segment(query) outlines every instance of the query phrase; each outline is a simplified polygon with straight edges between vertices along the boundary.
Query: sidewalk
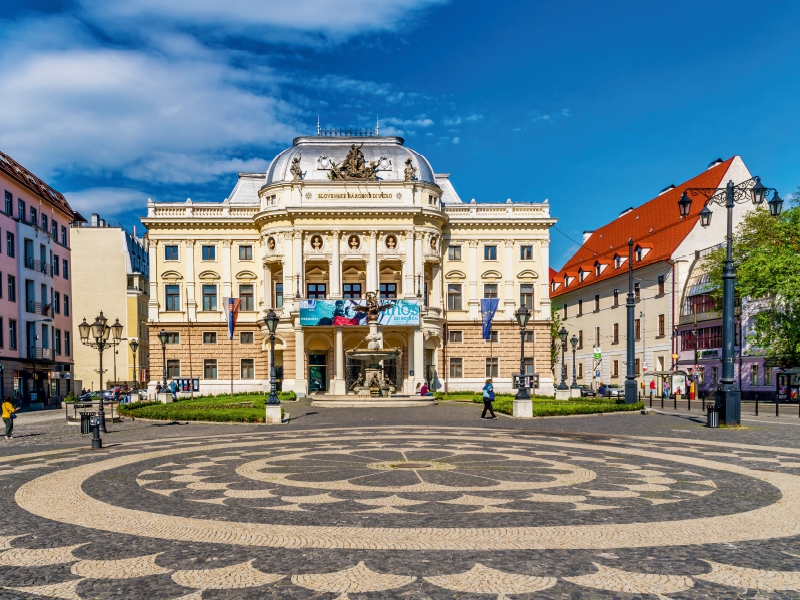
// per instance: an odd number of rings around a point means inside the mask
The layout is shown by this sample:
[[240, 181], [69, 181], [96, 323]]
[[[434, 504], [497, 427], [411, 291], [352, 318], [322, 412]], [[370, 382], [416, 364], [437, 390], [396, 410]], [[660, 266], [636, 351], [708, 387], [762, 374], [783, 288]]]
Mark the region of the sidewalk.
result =
[[[776, 407], [774, 402], [769, 403], [759, 402], [758, 415], [756, 415], [756, 403], [752, 401], [742, 402], [741, 411], [741, 422], [768, 423], [800, 426], [800, 408], [797, 404], [779, 403], [778, 408], [779, 416], [775, 417]], [[694, 400], [690, 402], [683, 400], [677, 403], [676, 409], [674, 399], [666, 400], [662, 409], [661, 398], [656, 398], [652, 404], [653, 411], [660, 414], [686, 416], [693, 416], [705, 422], [706, 416], [702, 401]], [[649, 397], [645, 402], [645, 407], [650, 407]]]

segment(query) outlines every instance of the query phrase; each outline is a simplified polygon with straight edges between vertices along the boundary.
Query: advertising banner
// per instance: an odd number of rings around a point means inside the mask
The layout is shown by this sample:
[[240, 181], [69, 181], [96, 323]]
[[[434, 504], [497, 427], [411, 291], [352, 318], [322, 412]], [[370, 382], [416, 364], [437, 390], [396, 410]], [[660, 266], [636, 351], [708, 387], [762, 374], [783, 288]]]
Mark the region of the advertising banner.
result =
[[[366, 303], [362, 300], [301, 300], [300, 307], [300, 326], [332, 326], [339, 327], [368, 325]], [[418, 326], [420, 322], [420, 307], [418, 301], [414, 300], [390, 299], [383, 299], [379, 301], [381, 309], [378, 323], [382, 326]]]

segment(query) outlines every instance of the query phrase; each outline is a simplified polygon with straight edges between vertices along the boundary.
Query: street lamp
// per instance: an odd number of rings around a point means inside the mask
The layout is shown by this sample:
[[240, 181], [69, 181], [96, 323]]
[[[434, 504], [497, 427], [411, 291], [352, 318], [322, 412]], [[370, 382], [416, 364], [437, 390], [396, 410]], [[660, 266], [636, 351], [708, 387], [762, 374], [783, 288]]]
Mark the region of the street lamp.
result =
[[[635, 368], [635, 339], [634, 332], [635, 310], [635, 302], [633, 278], [633, 239], [629, 237], [628, 244], [628, 270], [629, 288], [626, 300], [626, 316], [627, 320], [626, 327], [627, 332], [626, 349], [627, 350], [625, 392], [625, 404], [634, 404], [638, 401]], [[683, 210], [683, 204], [680, 209]]]
[[135, 339], [131, 339], [129, 342], [129, 346], [133, 356], [133, 363], [134, 385], [134, 390], [138, 389], [138, 382], [137, 359], [137, 351], [139, 346], [139, 342]]
[[562, 355], [561, 381], [556, 389], [561, 390], [565, 390], [570, 389], [566, 382], [567, 372], [566, 370], [565, 359], [566, 344], [568, 336], [568, 332], [563, 325], [558, 334], [561, 341]]
[[735, 331], [734, 286], [736, 274], [736, 268], [733, 261], [733, 208], [737, 204], [749, 201], [757, 206], [763, 203], [769, 191], [775, 192], [773, 198], [768, 202], [770, 214], [777, 218], [781, 213], [783, 201], [778, 195], [777, 190], [763, 186], [758, 175], [737, 185], [731, 179], [724, 188], [687, 188], [678, 203], [681, 217], [689, 216], [691, 209], [691, 196], [699, 196], [704, 198], [704, 205], [699, 214], [701, 226], [706, 227], [710, 225], [712, 213], [708, 206], [712, 203], [727, 208], [727, 240], [726, 258], [723, 264], [722, 365], [722, 375], [716, 396], [717, 407], [720, 411], [720, 419], [727, 424], [739, 424], [741, 411], [741, 390], [734, 380], [734, 351]]
[[121, 342], [123, 327], [117, 318], [113, 326], [107, 326], [107, 319], [101, 310], [94, 323], [88, 324], [85, 318], [78, 327], [82, 345], [97, 349], [99, 354], [100, 391], [98, 416], [100, 423], [100, 431], [106, 434], [106, 428], [104, 408], [103, 381], [103, 351], [108, 347], [115, 347]]
[[572, 389], [578, 389], [578, 386], [576, 376], [576, 349], [579, 341], [577, 337], [573, 334], [572, 339], [571, 337], [570, 342], [572, 349], [573, 358], [572, 369], [572, 383], [570, 387]]
[[167, 374], [166, 357], [166, 347], [168, 336], [166, 331], [162, 328], [158, 335], [158, 338], [161, 344], [162, 350], [163, 381], [163, 387], [166, 387]]
[[523, 304], [515, 313], [516, 320], [520, 328], [520, 341], [521, 345], [520, 366], [520, 373], [519, 386], [515, 398], [517, 400], [530, 400], [530, 395], [524, 381], [525, 371], [524, 346], [525, 333], [526, 327], [531, 315], [530, 310]]
[[264, 318], [264, 322], [269, 333], [270, 345], [270, 394], [266, 404], [271, 405], [281, 405], [277, 396], [276, 389], [277, 384], [276, 379], [275, 354], [275, 332], [279, 323], [279, 317], [271, 307]]

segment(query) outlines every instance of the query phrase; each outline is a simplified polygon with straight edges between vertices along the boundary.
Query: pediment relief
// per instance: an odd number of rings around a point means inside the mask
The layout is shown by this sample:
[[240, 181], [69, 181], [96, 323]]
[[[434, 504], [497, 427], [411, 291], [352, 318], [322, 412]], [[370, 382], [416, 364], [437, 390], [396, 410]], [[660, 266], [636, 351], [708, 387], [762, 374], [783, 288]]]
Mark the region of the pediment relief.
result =
[[531, 270], [524, 270], [517, 275], [517, 279], [526, 279], [524, 280], [538, 279], [538, 275], [535, 271]]
[[392, 277], [396, 278], [400, 276], [401, 272], [393, 269], [389, 267], [385, 267], [380, 271], [380, 275], [386, 277]]
[[208, 270], [201, 272], [197, 277], [202, 280], [219, 280], [220, 276], [216, 272]]
[[482, 280], [483, 279], [501, 279], [503, 275], [499, 272], [495, 270], [489, 270], [485, 272], [481, 275]]
[[183, 275], [176, 271], [167, 271], [161, 275], [161, 278], [165, 280], [179, 280], [183, 279]]
[[307, 277], [324, 277], [328, 272], [318, 267], [310, 268], [306, 273]]
[[453, 270], [449, 272], [445, 275], [446, 280], [447, 279], [466, 279], [466, 275], [462, 272], [457, 270]]
[[358, 277], [364, 273], [364, 270], [360, 270], [355, 267], [350, 267], [342, 271], [342, 275], [345, 277], [350, 277], [354, 278]]
[[241, 271], [235, 275], [237, 280], [253, 280], [257, 279], [257, 277], [253, 272], [244, 270], [246, 271]]

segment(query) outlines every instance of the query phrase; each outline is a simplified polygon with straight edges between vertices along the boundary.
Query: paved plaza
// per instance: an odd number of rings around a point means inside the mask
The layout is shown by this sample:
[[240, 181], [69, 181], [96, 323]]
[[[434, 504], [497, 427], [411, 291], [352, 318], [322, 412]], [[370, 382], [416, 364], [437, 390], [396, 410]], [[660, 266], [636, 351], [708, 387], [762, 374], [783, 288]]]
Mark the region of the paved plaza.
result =
[[480, 421], [478, 405], [446, 404], [424, 409], [318, 409], [303, 401], [284, 405], [293, 421], [280, 426], [155, 423], [136, 419], [111, 426], [102, 451], [88, 451], [89, 440], [53, 414], [28, 414], [18, 418], [18, 437], [4, 443], [0, 467], [0, 598], [155, 598], [191, 600], [222, 598], [419, 599], [472, 598], [800, 598], [800, 418], [752, 417], [743, 430], [703, 429], [698, 411], [648, 415], [630, 414], [541, 419]]

